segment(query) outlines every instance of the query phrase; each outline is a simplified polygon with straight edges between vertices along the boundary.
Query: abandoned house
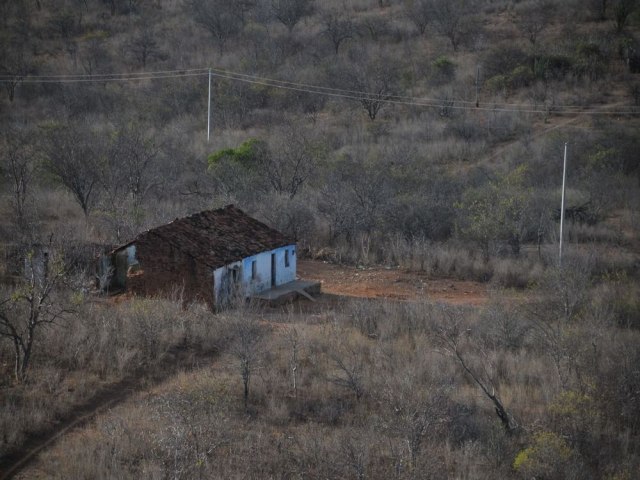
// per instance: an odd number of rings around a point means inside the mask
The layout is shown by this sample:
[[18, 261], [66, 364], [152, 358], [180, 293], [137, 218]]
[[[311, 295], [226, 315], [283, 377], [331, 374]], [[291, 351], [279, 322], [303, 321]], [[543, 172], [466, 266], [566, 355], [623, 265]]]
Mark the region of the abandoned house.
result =
[[249, 216], [232, 205], [223, 208], [200, 212], [141, 233], [129, 243], [120, 246], [100, 258], [98, 269], [98, 277], [101, 288], [113, 291], [125, 291], [141, 295], [168, 295], [178, 292], [187, 300], [203, 300], [213, 307], [224, 306], [235, 292], [250, 296], [296, 280], [296, 245], [290, 238]]

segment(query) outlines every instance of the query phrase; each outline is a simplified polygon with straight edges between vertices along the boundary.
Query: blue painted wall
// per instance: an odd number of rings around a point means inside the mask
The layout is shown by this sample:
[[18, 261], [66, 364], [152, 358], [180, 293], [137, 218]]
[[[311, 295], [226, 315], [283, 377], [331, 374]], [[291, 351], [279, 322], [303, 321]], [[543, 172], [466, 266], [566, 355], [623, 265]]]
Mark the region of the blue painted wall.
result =
[[[271, 281], [271, 258], [273, 253], [275, 256], [276, 286], [296, 280], [296, 250], [295, 245], [290, 245], [285, 247], [280, 248], [243, 259], [243, 273], [242, 271], [243, 284], [248, 293], [257, 293], [272, 288]], [[252, 263], [256, 261], [256, 277], [252, 279]], [[285, 266], [285, 257], [288, 250], [289, 266]]]
[[[278, 286], [296, 280], [296, 275], [297, 257], [295, 244], [262, 253], [244, 259], [240, 262], [236, 262], [228, 266], [219, 268], [214, 271], [214, 296], [217, 304], [220, 293], [219, 288], [222, 282], [222, 276], [228, 274], [230, 268], [241, 266], [240, 276], [241, 280], [241, 286], [247, 296], [272, 288], [271, 278], [272, 274], [272, 254], [275, 255], [275, 274], [276, 272], [275, 285]], [[256, 269], [256, 274], [254, 279], [252, 275], [253, 269], [252, 265], [255, 261]], [[288, 267], [286, 264], [286, 258], [288, 255]]]

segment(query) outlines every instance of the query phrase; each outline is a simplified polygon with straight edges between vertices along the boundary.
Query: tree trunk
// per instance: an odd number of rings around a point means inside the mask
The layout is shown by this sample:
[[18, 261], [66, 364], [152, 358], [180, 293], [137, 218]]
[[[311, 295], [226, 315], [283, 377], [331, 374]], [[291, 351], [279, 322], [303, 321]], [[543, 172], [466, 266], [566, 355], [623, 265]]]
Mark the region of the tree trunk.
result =
[[511, 237], [509, 241], [509, 244], [511, 248], [513, 256], [519, 256], [521, 247], [520, 237], [516, 234]]
[[6, 84], [6, 88], [8, 92], [9, 96], [9, 100], [12, 104], [13, 100], [14, 102], [15, 90], [17, 83], [12, 80], [11, 80]]
[[35, 330], [35, 323], [33, 323], [34, 326], [29, 328], [29, 331], [27, 336], [26, 345], [22, 344], [22, 359], [20, 369], [20, 380], [25, 380], [28, 367], [29, 367], [30, 359], [32, 352], [32, 348], [34, 340]]
[[244, 404], [244, 408], [246, 412], [248, 405], [249, 388], [248, 385], [249, 381], [247, 377], [243, 377], [244, 392], [243, 396]]
[[22, 372], [21, 363], [22, 365], [21, 358], [21, 351], [19, 343], [17, 339], [18, 338], [14, 338], [14, 351], [15, 355], [14, 376], [17, 381], [21, 381], [21, 370]]
[[241, 371], [243, 383], [243, 390], [244, 388], [243, 394], [244, 408], [246, 412], [248, 405], [249, 390], [250, 372], [250, 367], [248, 359], [243, 359], [242, 362]]

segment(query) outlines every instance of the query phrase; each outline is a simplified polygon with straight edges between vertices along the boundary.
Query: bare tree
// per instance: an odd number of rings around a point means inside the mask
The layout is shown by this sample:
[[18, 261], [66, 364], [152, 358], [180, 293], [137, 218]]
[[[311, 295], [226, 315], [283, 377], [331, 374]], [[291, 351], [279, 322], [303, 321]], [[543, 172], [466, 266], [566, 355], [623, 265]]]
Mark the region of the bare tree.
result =
[[485, 345], [490, 345], [492, 349], [503, 349], [515, 351], [521, 348], [530, 329], [530, 324], [522, 313], [522, 311], [514, 306], [502, 301], [502, 292], [496, 292], [496, 298], [491, 304], [486, 307], [482, 313], [480, 321], [482, 326], [480, 328], [483, 339]]
[[340, 180], [340, 176], [335, 174], [330, 176], [328, 180], [322, 188], [320, 192], [320, 198], [318, 202], [318, 210], [325, 219], [328, 224], [329, 232], [329, 241], [333, 242], [343, 235], [348, 239], [352, 238], [359, 224], [360, 217], [352, 202], [352, 195], [348, 187]]
[[516, 8], [516, 24], [520, 30], [534, 48], [535, 48], [540, 34], [549, 26], [553, 17], [555, 8], [555, 4], [549, 0], [537, 0], [532, 3], [522, 4]]
[[112, 144], [109, 155], [109, 164], [112, 169], [112, 181], [120, 185], [125, 185], [128, 193], [131, 197], [135, 207], [139, 206], [150, 191], [162, 183], [163, 178], [157, 167], [160, 154], [160, 148], [154, 137], [146, 132], [138, 124], [129, 124], [120, 128], [115, 135], [115, 139]]
[[372, 437], [373, 432], [367, 432], [368, 434], [363, 435], [353, 431], [348, 431], [343, 434], [338, 436], [337, 441], [340, 454], [337, 456], [337, 460], [344, 468], [343, 473], [349, 472], [358, 480], [364, 480], [367, 476], [367, 471], [372, 455]]
[[109, 52], [104, 45], [104, 40], [95, 38], [84, 41], [80, 51], [80, 64], [85, 73], [91, 75], [100, 72], [108, 71], [111, 60]]
[[386, 34], [391, 33], [390, 25], [387, 18], [375, 15], [377, 16], [365, 16], [364, 18], [360, 18], [358, 22], [358, 29], [361, 36], [364, 36], [365, 33], [368, 34], [369, 38], [375, 42], [378, 42]]
[[[448, 395], [450, 388], [447, 384], [425, 385], [415, 369], [409, 366], [402, 375], [391, 377], [385, 386], [382, 396], [385, 408], [383, 424], [384, 429], [400, 437], [405, 441], [409, 451], [409, 470], [415, 474], [418, 461], [422, 451], [424, 442], [447, 423], [448, 419], [447, 405], [451, 402]], [[394, 372], [400, 366], [395, 365]]]
[[6, 338], [13, 344], [14, 352], [14, 374], [17, 381], [23, 381], [26, 377], [38, 336], [46, 325], [51, 325], [64, 318], [71, 311], [64, 301], [59, 297], [58, 290], [65, 276], [62, 264], [59, 260], [49, 261], [48, 256], [38, 257], [32, 252], [27, 256], [26, 267], [26, 280], [2, 299], [0, 301], [0, 337]]
[[405, 13], [407, 17], [417, 28], [421, 36], [424, 35], [431, 19], [430, 4], [430, 0], [405, 0], [404, 5]]
[[103, 3], [109, 6], [111, 16], [113, 16], [116, 14], [116, 10], [118, 5], [118, 0], [102, 0], [102, 4]]
[[588, 290], [591, 283], [590, 275], [592, 266], [590, 260], [585, 261], [575, 257], [564, 257], [562, 267], [550, 267], [541, 281], [540, 290], [544, 298], [543, 302], [528, 305], [525, 309], [535, 339], [552, 361], [562, 388], [566, 389], [569, 385], [571, 372], [574, 368], [575, 360], [570, 344], [572, 325], [588, 297]]
[[20, 130], [11, 129], [5, 133], [2, 145], [2, 155], [5, 159], [5, 171], [11, 185], [12, 191], [12, 204], [17, 222], [21, 226], [26, 216], [27, 201], [30, 191], [31, 184], [34, 176], [36, 153], [33, 147], [32, 141], [27, 133]]
[[352, 350], [348, 350], [345, 357], [335, 352], [329, 356], [337, 370], [336, 374], [329, 377], [329, 381], [334, 384], [352, 391], [355, 396], [357, 401], [361, 399], [365, 392], [363, 380], [363, 372], [364, 364], [362, 360], [358, 358], [358, 354]]
[[73, 11], [66, 9], [62, 9], [57, 11], [49, 21], [50, 28], [63, 38], [68, 39], [75, 35], [78, 29], [81, 17], [81, 13], [77, 19]]
[[236, 359], [243, 386], [243, 403], [245, 411], [248, 410], [248, 404], [249, 400], [251, 379], [259, 365], [262, 354], [262, 343], [264, 336], [264, 327], [260, 325], [255, 316], [255, 312], [245, 309], [242, 305], [244, 301], [239, 295], [235, 304], [239, 309], [228, 313], [226, 320], [229, 335], [224, 342], [229, 344], [229, 352]]
[[300, 335], [295, 327], [292, 327], [287, 330], [287, 342], [291, 350], [289, 363], [291, 376], [291, 382], [294, 398], [298, 398], [298, 383], [300, 363], [299, 357], [300, 353], [301, 343]]
[[435, 30], [440, 34], [447, 37], [454, 51], [457, 51], [463, 39], [466, 28], [465, 17], [473, 9], [473, 2], [465, 0], [430, 0], [430, 10], [431, 22]]
[[128, 47], [128, 49], [138, 63], [144, 68], [146, 68], [147, 62], [158, 59], [162, 57], [162, 53], [160, 50], [153, 31], [147, 27], [143, 27], [132, 39]]
[[7, 43], [0, 43], [0, 75], [3, 75], [2, 83], [9, 97], [9, 101], [13, 102], [17, 86], [24, 80], [24, 77], [33, 72], [34, 68], [31, 63], [30, 58], [22, 44], [16, 45], [9, 42]]
[[384, 160], [380, 158], [377, 151], [359, 146], [345, 153], [336, 161], [334, 170], [321, 191], [321, 198], [318, 206], [320, 211], [328, 220], [330, 224], [330, 233], [332, 240], [343, 235], [350, 244], [355, 241], [358, 232], [370, 234], [380, 222], [385, 203], [393, 194], [387, 169], [383, 165]]
[[[506, 431], [510, 432], [516, 429], [518, 425], [511, 413], [507, 410], [497, 391], [489, 369], [489, 361], [483, 353], [480, 345], [474, 345], [469, 341], [470, 330], [464, 327], [461, 312], [449, 307], [441, 309], [442, 316], [441, 323], [435, 327], [434, 335], [439, 352], [453, 357], [467, 374], [493, 404], [495, 412]], [[469, 350], [469, 347], [475, 347], [483, 358], [478, 366], [473, 364]]]
[[311, 189], [309, 195], [298, 195], [294, 198], [290, 198], [289, 196], [276, 193], [263, 197], [264, 201], [258, 208], [261, 216], [268, 220], [268, 224], [289, 236], [299, 242], [303, 242], [308, 239], [312, 238], [316, 224], [314, 204], [312, 200], [313, 196], [313, 192]]
[[360, 102], [371, 120], [375, 119], [382, 108], [397, 90], [399, 66], [397, 61], [391, 57], [383, 54], [374, 56], [367, 51], [358, 51], [353, 53], [349, 62], [340, 70], [347, 88], [358, 92]]
[[[128, 14], [137, 12], [142, 2], [141, 0], [101, 0], [103, 4], [109, 5], [110, 13], [113, 17], [117, 13]], [[86, 4], [85, 0], [81, 1]]]
[[236, 35], [242, 30], [243, 22], [243, 17], [245, 10], [231, 0], [188, 0], [186, 4], [194, 21], [209, 32], [218, 44], [219, 51], [223, 52], [226, 44], [229, 39]]
[[616, 32], [621, 33], [627, 24], [628, 20], [631, 15], [635, 10], [637, 6], [637, 0], [617, 0], [614, 4], [614, 17], [616, 28]]
[[313, 139], [309, 133], [291, 123], [274, 133], [270, 142], [268, 155], [261, 156], [261, 169], [276, 193], [287, 195], [291, 199], [295, 197], [317, 170], [318, 165], [326, 155], [324, 148], [319, 142]]
[[333, 372], [327, 376], [327, 380], [331, 383], [351, 391], [355, 395], [356, 401], [360, 401], [366, 392], [365, 383], [365, 373], [366, 355], [362, 345], [355, 339], [349, 337], [350, 332], [346, 330], [336, 329], [333, 333], [332, 350], [327, 353], [333, 367]]
[[336, 55], [339, 53], [340, 46], [347, 40], [354, 38], [356, 27], [352, 19], [343, 12], [327, 12], [322, 17], [322, 23], [323, 27], [322, 34], [328, 38], [332, 44]]
[[271, 9], [273, 16], [289, 30], [289, 32], [292, 32], [294, 28], [302, 18], [312, 13], [313, 9], [313, 0], [271, 0]]
[[100, 178], [100, 173], [97, 167], [97, 156], [98, 138], [85, 127], [77, 124], [58, 125], [60, 124], [46, 127], [43, 149], [47, 160], [46, 167], [75, 198], [85, 214], [88, 215], [96, 200], [98, 183]]
[[610, 0], [589, 0], [587, 7], [592, 11], [596, 18], [600, 21], [604, 21], [606, 18], [607, 10], [610, 4]]
[[105, 137], [109, 138], [109, 143], [103, 150], [104, 154], [98, 164], [100, 196], [95, 206], [94, 215], [107, 226], [109, 231], [113, 233], [115, 241], [119, 243], [139, 230], [143, 217], [141, 208], [149, 194], [165, 180], [158, 163], [159, 149], [153, 136], [145, 131], [135, 123], [124, 123], [105, 133]]

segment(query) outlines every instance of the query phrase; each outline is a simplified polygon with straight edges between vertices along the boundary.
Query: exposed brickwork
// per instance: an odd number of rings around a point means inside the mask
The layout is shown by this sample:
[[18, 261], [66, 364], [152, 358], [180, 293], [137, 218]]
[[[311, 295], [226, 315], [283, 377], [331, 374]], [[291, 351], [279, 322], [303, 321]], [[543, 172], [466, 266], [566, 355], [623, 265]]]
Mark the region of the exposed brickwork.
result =
[[132, 242], [114, 249], [111, 254], [115, 266], [115, 254], [131, 245], [135, 245], [136, 251], [135, 257], [140, 264], [127, 272], [126, 290], [139, 295], [171, 295], [179, 289], [185, 301], [197, 300], [204, 301], [213, 306], [213, 270], [250, 256], [291, 244], [292, 240], [284, 235], [247, 215], [239, 209], [231, 205], [221, 209], [206, 211], [183, 218], [139, 234]]
[[213, 306], [213, 275], [211, 267], [198, 262], [196, 259], [158, 237], [153, 235], [147, 235], [136, 241], [136, 257], [140, 265], [140, 270], [128, 272], [126, 290], [141, 295], [172, 295], [178, 290], [186, 302], [194, 300], [204, 301]]

